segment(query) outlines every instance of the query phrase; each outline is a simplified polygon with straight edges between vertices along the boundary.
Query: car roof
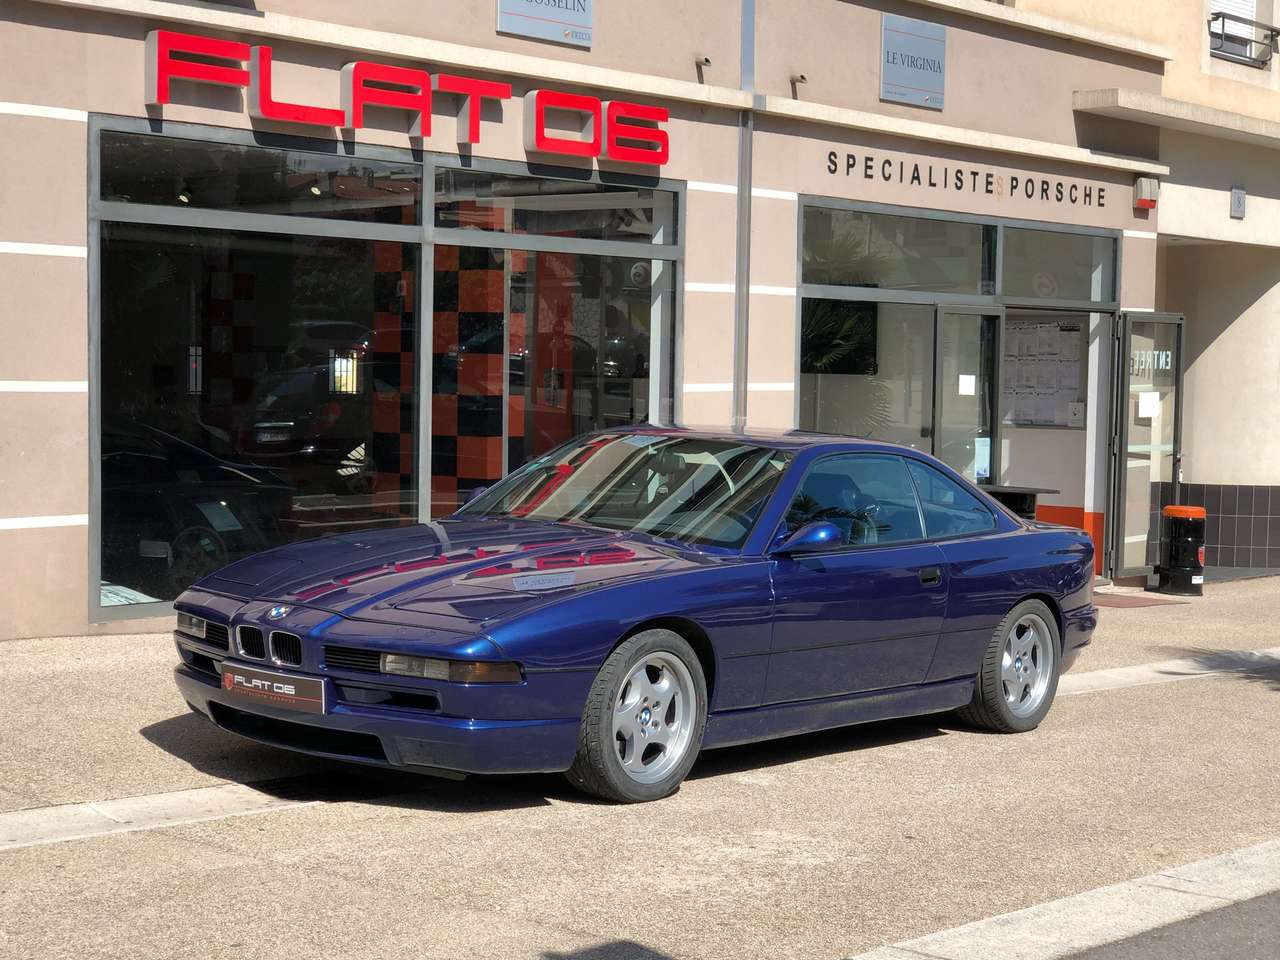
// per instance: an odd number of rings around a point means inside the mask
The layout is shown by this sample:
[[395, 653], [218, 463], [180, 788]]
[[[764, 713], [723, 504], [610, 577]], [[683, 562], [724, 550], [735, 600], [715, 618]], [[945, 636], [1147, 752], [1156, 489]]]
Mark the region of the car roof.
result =
[[898, 451], [909, 449], [900, 444], [843, 435], [791, 429], [750, 428], [736, 429], [727, 426], [661, 425], [650, 424], [605, 431], [609, 433], [630, 433], [681, 436], [702, 439], [714, 439], [753, 443], [763, 447], [790, 451], [827, 446], [848, 449], [886, 450]]

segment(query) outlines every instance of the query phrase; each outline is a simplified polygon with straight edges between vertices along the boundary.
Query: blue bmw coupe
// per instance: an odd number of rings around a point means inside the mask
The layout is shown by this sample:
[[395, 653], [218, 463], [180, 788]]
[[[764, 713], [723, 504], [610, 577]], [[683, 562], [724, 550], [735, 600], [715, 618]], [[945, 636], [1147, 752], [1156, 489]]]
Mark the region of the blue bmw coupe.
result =
[[177, 599], [177, 684], [189, 705], [222, 728], [258, 741], [313, 754], [457, 777], [468, 773], [563, 772], [585, 791], [617, 801], [648, 801], [674, 793], [702, 750], [881, 719], [956, 710], [969, 723], [1002, 732], [1031, 731], [1046, 717], [1059, 680], [1094, 632], [1093, 544], [1083, 531], [1020, 520], [941, 463], [914, 450], [882, 443], [802, 433], [759, 434], [649, 427], [589, 434], [529, 463], [440, 522], [298, 542], [243, 559], [204, 578]]

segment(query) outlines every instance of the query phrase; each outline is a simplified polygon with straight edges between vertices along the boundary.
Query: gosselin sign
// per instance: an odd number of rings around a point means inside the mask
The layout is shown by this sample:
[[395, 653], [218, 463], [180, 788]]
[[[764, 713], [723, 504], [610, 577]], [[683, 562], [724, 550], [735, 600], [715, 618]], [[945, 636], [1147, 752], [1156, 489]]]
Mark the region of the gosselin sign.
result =
[[[149, 32], [146, 43], [146, 103], [156, 106], [171, 103], [171, 84], [176, 80], [243, 88], [248, 91], [249, 112], [254, 118], [331, 129], [338, 127], [354, 131], [364, 127], [367, 108], [395, 109], [409, 113], [411, 138], [430, 136], [433, 94], [454, 97], [458, 108], [458, 142], [477, 145], [481, 137], [481, 110], [484, 102], [513, 99], [512, 86], [505, 83], [366, 61], [349, 62], [341, 71], [341, 108], [279, 101], [272, 94], [272, 47], [160, 30]], [[660, 127], [670, 116], [666, 108], [537, 88], [524, 95], [524, 141], [526, 149], [536, 153], [659, 166], [669, 162], [668, 132]], [[547, 130], [548, 111], [578, 117], [583, 134], [578, 138]]]

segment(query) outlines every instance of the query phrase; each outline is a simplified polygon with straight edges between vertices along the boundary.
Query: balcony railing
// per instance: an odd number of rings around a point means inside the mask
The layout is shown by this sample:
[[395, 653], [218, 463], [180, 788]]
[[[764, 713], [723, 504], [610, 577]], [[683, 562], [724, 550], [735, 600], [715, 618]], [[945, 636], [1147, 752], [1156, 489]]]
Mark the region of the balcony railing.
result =
[[1208, 19], [1211, 55], [1263, 69], [1268, 68], [1280, 37], [1280, 27], [1255, 21], [1226, 12], [1214, 12]]

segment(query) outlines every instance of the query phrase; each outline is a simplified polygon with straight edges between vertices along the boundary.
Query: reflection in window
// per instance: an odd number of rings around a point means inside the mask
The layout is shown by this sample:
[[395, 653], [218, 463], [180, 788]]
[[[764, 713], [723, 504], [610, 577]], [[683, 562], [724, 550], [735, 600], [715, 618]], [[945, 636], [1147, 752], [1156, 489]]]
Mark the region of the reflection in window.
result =
[[412, 289], [417, 247], [396, 242], [303, 237], [108, 223], [101, 230], [102, 574], [106, 591], [118, 600], [170, 599], [196, 579], [233, 560], [289, 540], [376, 525], [397, 525], [416, 519], [414, 441], [415, 303], [402, 292]]
[[931, 539], [983, 532], [995, 529], [995, 519], [990, 509], [962, 486], [932, 467], [915, 460], [908, 460], [909, 468], [920, 498], [927, 534]]
[[1115, 301], [1115, 273], [1116, 239], [1108, 237], [1009, 227], [1004, 232], [1003, 273], [1003, 292], [1006, 296], [1037, 299], [1106, 302]]
[[464, 509], [462, 515], [523, 517], [551, 522], [578, 523], [615, 530], [633, 531], [689, 542], [733, 548], [742, 546], [789, 461], [785, 453], [744, 442], [655, 434], [594, 435], [565, 445], [545, 457], [527, 464]]
[[111, 131], [101, 133], [101, 196], [103, 200], [405, 225], [417, 224], [421, 192], [421, 169], [418, 165], [295, 150], [285, 150]]
[[806, 206], [803, 218], [802, 279], [804, 283], [980, 295], [995, 293], [995, 263], [996, 227], [981, 224]]
[[[452, 513], [476, 488], [490, 486], [509, 471], [574, 437], [593, 430], [632, 425], [668, 415], [667, 410], [651, 410], [652, 379], [651, 350], [654, 324], [670, 323], [674, 290], [672, 269], [661, 262], [616, 257], [437, 245], [435, 249], [433, 347], [432, 510], [435, 517]], [[669, 397], [661, 396], [658, 407], [669, 404]]]
[[806, 297], [801, 304], [800, 428], [884, 440], [929, 450], [932, 419], [934, 334], [934, 310], [932, 306], [827, 300]]
[[199, 345], [188, 346], [188, 394], [193, 395], [199, 395], [203, 389], [203, 347]]
[[545, 179], [458, 169], [440, 168], [435, 173], [435, 226], [644, 243], [672, 244], [676, 242], [676, 194], [650, 188], [588, 182]]
[[353, 351], [342, 351], [330, 350], [330, 392], [336, 394], [346, 394], [353, 395], [358, 393], [358, 367], [359, 355]]
[[911, 480], [901, 458], [857, 454], [821, 459], [810, 469], [789, 508], [785, 522], [790, 533], [810, 523], [825, 521], [841, 529], [843, 545], [862, 545], [920, 540], [922, 536], [919, 513]]

